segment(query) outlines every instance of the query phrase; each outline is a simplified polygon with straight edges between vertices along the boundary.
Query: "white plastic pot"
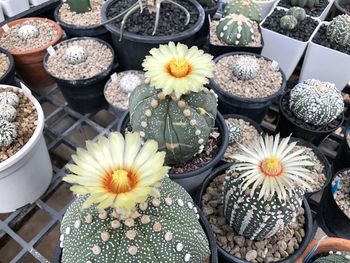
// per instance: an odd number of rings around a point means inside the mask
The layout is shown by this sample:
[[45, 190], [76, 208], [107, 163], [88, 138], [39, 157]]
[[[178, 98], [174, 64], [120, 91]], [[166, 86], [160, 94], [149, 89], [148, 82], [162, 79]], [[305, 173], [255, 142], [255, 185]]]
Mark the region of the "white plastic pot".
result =
[[261, 11], [261, 13], [262, 19], [263, 19], [270, 14], [270, 12], [274, 9], [277, 4], [278, 1], [276, 0], [271, 0], [263, 1], [253, 0], [253, 1], [256, 5], [260, 7]]
[[5, 20], [1, 5], [0, 3], [0, 22], [3, 22]]
[[[38, 116], [38, 124], [32, 136], [26, 144], [15, 154], [8, 159], [0, 163], [0, 213], [6, 213], [11, 212], [27, 204], [35, 202], [47, 189], [52, 179], [52, 167], [47, 148], [43, 135], [44, 121], [44, 115], [41, 107], [38, 101], [30, 94], [26, 94], [29, 99], [34, 103]], [[6, 85], [0, 85], [0, 90], [5, 87], [9, 87], [18, 89], [18, 88]]]
[[334, 0], [329, 0], [329, 4], [327, 6], [324, 10], [319, 17], [312, 17], [321, 21], [324, 21], [326, 18], [333, 4]]
[[29, 9], [30, 8], [28, 0], [0, 0], [0, 1], [3, 11], [7, 17], [12, 17]]
[[317, 30], [313, 34], [307, 49], [302, 67], [300, 76], [300, 80], [304, 80], [306, 79], [313, 78], [334, 83], [339, 90], [343, 90], [347, 83], [350, 79], [350, 57], [349, 55], [327, 47], [322, 46], [313, 42], [312, 41], [313, 37], [321, 26], [322, 25], [328, 25], [330, 22], [323, 22], [318, 25]]
[[48, 0], [29, 0], [31, 5], [36, 6], [37, 6], [44, 3], [50, 1]]

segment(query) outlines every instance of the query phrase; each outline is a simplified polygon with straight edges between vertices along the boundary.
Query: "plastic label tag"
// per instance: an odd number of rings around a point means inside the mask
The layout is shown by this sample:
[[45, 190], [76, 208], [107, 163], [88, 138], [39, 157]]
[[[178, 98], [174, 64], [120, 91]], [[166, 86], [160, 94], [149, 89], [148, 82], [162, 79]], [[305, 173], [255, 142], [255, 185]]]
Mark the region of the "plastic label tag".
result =
[[332, 194], [335, 194], [339, 188], [340, 183], [339, 180], [336, 180], [335, 184], [332, 186]]
[[8, 32], [10, 28], [9, 27], [7, 24], [4, 24], [2, 27], [2, 29], [6, 32]]
[[32, 97], [32, 95], [31, 91], [24, 83], [20, 82], [20, 85], [22, 89], [26, 96], [27, 95], [28, 97]]
[[55, 55], [56, 52], [52, 46], [49, 46], [47, 49], [48, 52], [50, 56]]
[[112, 81], [115, 82], [119, 79], [118, 78], [117, 73], [113, 73], [111, 76]]

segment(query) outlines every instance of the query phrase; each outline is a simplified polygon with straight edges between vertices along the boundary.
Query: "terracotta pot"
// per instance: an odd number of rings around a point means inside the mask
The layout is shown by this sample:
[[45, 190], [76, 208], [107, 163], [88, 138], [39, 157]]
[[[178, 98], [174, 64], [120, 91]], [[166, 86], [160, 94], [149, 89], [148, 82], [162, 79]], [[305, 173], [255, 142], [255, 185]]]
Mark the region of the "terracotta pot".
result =
[[[314, 254], [315, 255], [323, 253], [327, 253], [330, 251], [350, 251], [350, 240], [349, 240], [338, 238], [327, 237], [321, 241], [317, 249]], [[295, 263], [303, 263], [306, 258], [309, 254], [314, 248], [320, 240], [313, 240], [308, 246], [302, 255], [302, 256], [297, 259]]]
[[[15, 61], [15, 65], [16, 71], [21, 77], [25, 82], [36, 87], [45, 87], [50, 85], [55, 82], [45, 70], [43, 66], [43, 59], [48, 47], [52, 45], [53, 46], [59, 42], [62, 38], [62, 30], [60, 26], [55, 22], [46, 18], [32, 17], [30, 18], [25, 18], [16, 20], [8, 23], [7, 25], [10, 27], [29, 21], [40, 20], [45, 21], [51, 24], [56, 28], [57, 34], [55, 38], [49, 43], [42, 47], [24, 51], [9, 51], [13, 56]], [[4, 34], [4, 30], [0, 27], [0, 38]]]

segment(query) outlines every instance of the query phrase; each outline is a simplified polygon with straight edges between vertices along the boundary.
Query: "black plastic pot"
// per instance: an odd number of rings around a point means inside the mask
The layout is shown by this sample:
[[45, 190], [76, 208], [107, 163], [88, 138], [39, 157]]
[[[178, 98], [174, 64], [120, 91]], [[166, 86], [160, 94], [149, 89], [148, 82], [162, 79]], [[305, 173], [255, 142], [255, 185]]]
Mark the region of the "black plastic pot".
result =
[[[219, 149], [215, 157], [209, 162], [205, 165], [196, 170], [190, 172], [178, 174], [174, 174], [170, 173], [169, 174], [170, 179], [176, 182], [185, 188], [191, 195], [195, 193], [197, 189], [202, 183], [205, 178], [209, 175], [212, 170], [219, 162], [223, 156], [225, 152], [228, 145], [228, 133], [227, 126], [224, 119], [222, 115], [218, 112], [216, 119], [215, 125], [218, 129], [221, 136], [218, 142], [219, 146]], [[124, 134], [127, 127], [130, 122], [129, 112], [126, 112], [118, 122], [116, 130]]]
[[[139, 35], [125, 31], [124, 30], [122, 39], [120, 42], [120, 29], [118, 28], [112, 23], [105, 25], [106, 29], [112, 34], [112, 40], [118, 59], [121, 70], [135, 69], [136, 70], [142, 70], [142, 62], [151, 49], [159, 46], [159, 44], [167, 44], [170, 40], [176, 43], [180, 42], [189, 46], [193, 46], [196, 40], [197, 33], [201, 28], [204, 22], [205, 14], [203, 9], [197, 1], [193, 0], [187, 0], [190, 2], [196, 7], [199, 13], [198, 19], [193, 27], [180, 33], [168, 36], [147, 36]], [[107, 0], [103, 6], [101, 12], [102, 21], [107, 21], [107, 11], [110, 5], [119, 0]]]
[[4, 75], [0, 77], [0, 84], [4, 84], [11, 85], [14, 83], [15, 69], [15, 65], [13, 57], [8, 51], [2, 48], [0, 48], [0, 53], [2, 53], [6, 55], [9, 60], [10, 63], [8, 68]]
[[321, 144], [324, 139], [330, 134], [339, 128], [342, 124], [344, 117], [343, 113], [337, 118], [341, 118], [339, 125], [334, 128], [326, 130], [312, 130], [304, 126], [301, 119], [299, 124], [294, 121], [295, 116], [291, 113], [292, 112], [288, 113], [284, 110], [282, 105], [288, 100], [289, 100], [289, 96], [290, 92], [286, 92], [280, 99], [279, 107], [280, 111], [280, 116], [276, 130], [284, 137], [289, 136], [292, 132], [293, 137], [297, 137], [312, 143], [317, 146]]
[[100, 25], [100, 26], [96, 25], [88, 26], [82, 26], [65, 23], [60, 17], [59, 15], [59, 11], [63, 3], [59, 4], [61, 5], [58, 5], [54, 12], [54, 16], [56, 21], [58, 22], [69, 38], [80, 37], [91, 37], [98, 38], [105, 41], [109, 43], [111, 43], [111, 36], [110, 34], [104, 26]]
[[350, 124], [348, 124], [346, 130], [344, 134], [344, 137], [339, 147], [338, 152], [336, 158], [333, 163], [333, 170], [334, 172], [338, 172], [340, 170], [345, 168], [350, 167], [350, 147], [349, 143], [346, 138], [350, 136]]
[[245, 116], [236, 114], [225, 114], [223, 116], [225, 120], [231, 118], [237, 119], [241, 119], [249, 123], [257, 130], [258, 134], [260, 134], [264, 133], [264, 132], [260, 125], [253, 120]]
[[348, 0], [335, 0], [334, 3], [334, 4], [336, 8], [335, 13], [334, 12], [333, 17], [339, 15], [343, 14], [347, 14], [350, 15], [350, 12], [345, 9], [344, 6], [346, 5], [350, 5], [350, 1]]
[[[279, 91], [272, 95], [262, 98], [255, 99], [240, 97], [229, 93], [223, 90], [214, 80], [215, 79], [210, 79], [210, 88], [214, 90], [217, 94], [219, 99], [219, 103], [218, 110], [223, 114], [237, 114], [248, 117], [258, 123], [261, 123], [268, 109], [271, 104], [279, 95], [283, 93], [286, 83], [285, 75], [282, 70], [280, 70], [282, 77], [282, 83]], [[272, 61], [267, 58], [257, 54], [246, 52], [229, 52], [218, 57], [213, 61], [217, 62], [224, 57], [228, 56], [239, 55], [248, 55], [255, 56], [259, 58], [262, 57], [267, 60]]]
[[[339, 207], [334, 199], [332, 192], [332, 184], [329, 184], [325, 190], [322, 197], [320, 204], [321, 210], [321, 216], [323, 220], [324, 225], [321, 227], [325, 228], [325, 232], [330, 235], [339, 237], [347, 239], [350, 239], [350, 218], [347, 217]], [[335, 176], [340, 173], [344, 172], [344, 171], [349, 169], [349, 168], [341, 170]]]
[[[58, 78], [54, 76], [48, 71], [47, 64], [48, 59], [50, 55], [47, 53], [44, 58], [44, 67], [47, 72], [53, 77], [67, 102], [70, 107], [76, 111], [83, 114], [88, 113], [93, 113], [107, 106], [107, 102], [104, 96], [104, 88], [105, 84], [108, 79], [111, 72], [113, 68], [114, 59], [112, 61], [108, 68], [99, 74], [93, 77], [87, 79], [77, 80], [67, 80]], [[99, 42], [105, 45], [110, 49], [112, 53], [114, 58], [114, 53], [113, 49], [109, 44], [102, 40], [98, 39], [85, 37], [75, 38], [64, 41], [54, 46], [54, 49], [56, 49], [65, 43], [85, 39], [91, 39]]]
[[[302, 242], [297, 250], [291, 255], [287, 258], [283, 260], [277, 262], [284, 263], [293, 263], [300, 256], [301, 256], [311, 240], [312, 240], [315, 234], [315, 230], [313, 227], [313, 222], [311, 210], [305, 198], [303, 202], [303, 207], [305, 211], [306, 224], [305, 225], [305, 236]], [[206, 189], [212, 180], [216, 177], [224, 173], [232, 164], [225, 164], [215, 169], [207, 178], [206, 178], [196, 196], [195, 201], [198, 206], [202, 208], [202, 197]], [[247, 261], [241, 259], [230, 254], [225, 250], [221, 247], [219, 243], [217, 243], [219, 258], [219, 263], [229, 263], [233, 262], [240, 263], [250, 263]]]

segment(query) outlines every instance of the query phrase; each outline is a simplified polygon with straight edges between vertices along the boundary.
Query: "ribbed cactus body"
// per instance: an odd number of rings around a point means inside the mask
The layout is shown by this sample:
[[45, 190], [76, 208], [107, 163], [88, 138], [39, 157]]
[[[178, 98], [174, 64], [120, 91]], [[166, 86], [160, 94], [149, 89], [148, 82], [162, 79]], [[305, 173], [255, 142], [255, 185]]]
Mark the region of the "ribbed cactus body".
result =
[[315, 5], [319, 5], [319, 0], [291, 0], [291, 2], [290, 2], [292, 6], [306, 7], [311, 8], [315, 6]]
[[296, 27], [298, 22], [296, 18], [292, 15], [284, 15], [280, 20], [280, 24], [281, 28], [288, 30], [292, 30]]
[[216, 33], [218, 38], [224, 42], [229, 45], [242, 45], [244, 46], [249, 44], [254, 38], [253, 21], [242, 15], [232, 14], [221, 19], [216, 29]]
[[258, 75], [260, 68], [260, 66], [256, 57], [252, 56], [239, 56], [235, 62], [233, 66], [233, 73], [238, 79], [245, 80], [249, 80], [253, 79]]
[[224, 15], [227, 16], [233, 14], [239, 14], [244, 16], [252, 20], [257, 22], [261, 21], [261, 11], [258, 5], [256, 5], [253, 1], [249, 0], [231, 0], [226, 6], [224, 11]]
[[66, 1], [70, 7], [70, 10], [73, 12], [79, 13], [83, 13], [87, 12], [91, 10], [91, 7], [90, 0], [68, 0]]
[[332, 252], [334, 253], [327, 256], [318, 258], [313, 262], [316, 263], [349, 263], [350, 261], [350, 253], [348, 252], [339, 252], [341, 253], [340, 255], [335, 252]]
[[329, 123], [335, 119], [336, 119], [339, 114], [341, 114], [344, 108], [344, 104], [343, 99], [341, 93], [337, 89], [334, 84], [326, 82], [322, 82], [317, 80], [311, 79], [306, 80], [302, 83], [297, 84], [290, 92], [290, 102], [289, 106], [294, 115], [306, 122], [315, 125], [323, 125]]
[[303, 8], [297, 7], [293, 7], [289, 9], [286, 14], [288, 15], [292, 15], [293, 16], [299, 21], [301, 21], [305, 19], [306, 17], [306, 12]]
[[339, 44], [343, 46], [350, 46], [350, 16], [345, 14], [344, 15], [340, 15], [334, 18], [327, 27], [327, 32], [326, 30], [327, 37], [330, 41]]
[[168, 164], [184, 162], [203, 150], [208, 140], [209, 135], [214, 125], [217, 112], [217, 99], [214, 93], [206, 89], [199, 92], [182, 95], [180, 99], [173, 96], [166, 96], [157, 89], [146, 84], [142, 84], [135, 89], [131, 94], [129, 98], [129, 103], [131, 124], [133, 131], [138, 132], [145, 139], [153, 139], [157, 141], [159, 150], [166, 151], [166, 161]]
[[265, 200], [264, 197], [259, 200], [258, 196], [260, 195], [261, 187], [256, 188], [252, 197], [250, 196], [251, 186], [248, 187], [246, 191], [241, 192], [241, 187], [243, 182], [242, 173], [236, 170], [233, 166], [226, 173], [226, 178], [224, 184], [224, 212], [227, 223], [231, 226], [241, 235], [253, 240], [261, 240], [270, 237], [287, 226], [295, 217], [301, 206], [302, 197], [304, 192], [298, 188], [295, 189], [295, 194], [289, 196], [289, 202], [281, 202], [276, 195]]
[[160, 188], [160, 196], [156, 198], [149, 197], [146, 202], [139, 204], [136, 211], [131, 213], [129, 217], [122, 216], [112, 208], [98, 212], [95, 206], [85, 209], [81, 207], [88, 196], [79, 196], [68, 209], [63, 219], [61, 227], [61, 243], [63, 247], [62, 263], [84, 263], [88, 262], [101, 263], [122, 263], [133, 262], [144, 263], [157, 262], [161, 263], [174, 262], [183, 262], [204, 263], [210, 253], [207, 239], [198, 221], [198, 214], [191, 198], [182, 187], [166, 178]]

